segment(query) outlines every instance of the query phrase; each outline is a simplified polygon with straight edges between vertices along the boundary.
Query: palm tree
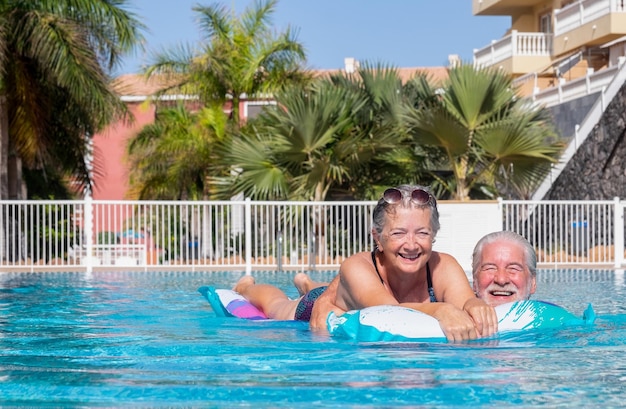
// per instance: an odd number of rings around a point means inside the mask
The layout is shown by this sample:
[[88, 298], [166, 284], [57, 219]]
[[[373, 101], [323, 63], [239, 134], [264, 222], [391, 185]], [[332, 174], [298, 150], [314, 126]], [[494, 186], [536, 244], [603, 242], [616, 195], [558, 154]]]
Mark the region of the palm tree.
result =
[[226, 126], [226, 118], [223, 114], [221, 106], [215, 106], [192, 113], [180, 104], [179, 106], [159, 112], [154, 123], [143, 128], [139, 134], [129, 142], [128, 151], [130, 161], [131, 195], [140, 199], [173, 199], [196, 200], [205, 199], [208, 195], [206, 179], [209, 174], [220, 174], [219, 161], [215, 147], [224, 142]]
[[181, 46], [176, 49], [156, 56], [154, 64], [147, 69], [147, 75], [163, 75], [174, 83], [162, 92], [175, 91], [198, 96], [201, 102], [211, 104], [218, 102], [230, 105], [233, 122], [238, 126], [239, 118], [239, 105], [241, 98], [272, 98], [272, 93], [288, 84], [306, 82], [310, 76], [301, 68], [306, 55], [301, 44], [296, 41], [294, 34], [289, 27], [285, 32], [275, 36], [269, 26], [270, 18], [275, 8], [276, 0], [256, 1], [253, 8], [247, 8], [239, 18], [234, 17], [230, 10], [219, 4], [207, 6], [196, 6], [193, 10], [199, 14], [200, 26], [203, 30], [208, 41], [202, 45], [200, 52], [194, 52], [188, 47]]
[[411, 141], [402, 125], [402, 107], [406, 100], [402, 82], [397, 69], [382, 63], [371, 64], [366, 62], [353, 74], [341, 72], [330, 76], [330, 80], [335, 84], [364, 99], [366, 103], [353, 119], [354, 127], [352, 133], [362, 135], [359, 148], [354, 150], [355, 160], [359, 168], [349, 176], [344, 187], [350, 196], [362, 199], [377, 199], [382, 191], [390, 185], [416, 182], [424, 177], [423, 167], [424, 161], [411, 146]]
[[410, 83], [414, 93], [419, 96], [420, 104], [408, 106], [405, 116], [410, 133], [417, 144], [438, 148], [447, 157], [447, 166], [453, 177], [448, 178], [432, 173], [453, 199], [468, 200], [471, 194], [481, 194], [496, 195], [503, 184], [518, 193], [527, 191], [538, 182], [561, 152], [562, 144], [557, 141], [557, 134], [544, 111], [525, 103], [515, 92], [510, 78], [500, 71], [476, 68], [468, 64], [463, 64], [450, 69], [448, 78], [438, 88], [418, 77]]
[[225, 196], [238, 192], [259, 199], [326, 200], [336, 195], [362, 199], [372, 199], [378, 197], [383, 188], [389, 185], [423, 180], [426, 155], [417, 153], [401, 126], [401, 107], [405, 99], [397, 70], [386, 65], [365, 63], [356, 73], [339, 73], [318, 80], [308, 88], [294, 87], [277, 94], [277, 105], [266, 108], [259, 118], [226, 148], [225, 160], [238, 170], [233, 176], [220, 181]]
[[276, 94], [276, 106], [266, 108], [244, 133], [232, 140], [225, 153], [225, 160], [237, 171], [230, 180], [220, 184], [229, 190], [226, 194], [242, 193], [246, 196], [258, 199], [324, 200], [333, 184], [340, 183], [351, 174], [351, 170], [358, 159], [358, 152], [365, 144], [359, 144], [361, 136], [354, 133], [354, 119], [365, 104], [365, 100], [343, 88], [335, 86], [327, 80], [320, 80], [308, 88], [294, 87]]
[[[24, 197], [15, 190], [9, 192], [9, 178], [15, 181], [10, 184], [20, 190], [21, 182], [18, 177], [22, 163], [31, 169], [44, 169], [48, 166], [58, 170], [77, 169], [83, 181], [90, 186], [89, 170], [84, 162], [85, 140], [124, 112], [124, 106], [109, 87], [107, 72], [118, 64], [122, 56], [140, 43], [142, 26], [131, 13], [123, 8], [125, 1], [89, 0], [5, 0], [0, 6], [0, 131], [1, 138], [0, 173], [0, 198]], [[59, 158], [60, 151], [66, 153]]]
[[396, 69], [381, 64], [371, 65], [366, 63], [355, 74], [340, 73], [318, 80], [308, 87], [294, 87], [277, 94], [276, 106], [267, 108], [241, 137], [234, 140], [225, 157], [237, 171], [233, 181], [221, 183], [237, 192], [242, 192], [247, 196], [261, 199], [328, 200], [331, 193], [363, 199], [375, 198], [390, 180], [414, 180], [419, 173], [412, 173], [411, 151], [406, 141], [406, 133], [399, 127], [402, 98], [402, 84]]

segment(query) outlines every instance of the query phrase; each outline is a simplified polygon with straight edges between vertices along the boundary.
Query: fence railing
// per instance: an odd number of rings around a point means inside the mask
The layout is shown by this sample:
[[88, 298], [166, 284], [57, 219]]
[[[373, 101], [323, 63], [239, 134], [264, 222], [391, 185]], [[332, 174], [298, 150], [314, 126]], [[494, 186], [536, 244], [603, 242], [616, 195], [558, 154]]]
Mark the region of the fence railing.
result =
[[571, 264], [610, 265], [621, 267], [624, 263], [624, 209], [625, 203], [617, 198], [611, 201], [503, 201], [503, 229], [517, 232], [528, 239], [536, 250], [539, 263], [556, 265]]
[[[268, 270], [337, 269], [342, 261], [352, 253], [372, 249], [371, 215], [375, 202], [272, 202], [244, 200], [192, 202], [174, 201], [104, 201], [79, 200], [75, 201], [0, 201], [0, 270], [84, 270], [116, 268], [134, 269], [241, 270]], [[452, 253], [468, 269], [469, 255], [477, 239], [487, 232], [502, 229], [515, 231], [526, 237], [536, 249], [539, 263], [553, 265], [592, 265], [621, 267], [624, 263], [624, 202], [616, 199], [610, 201], [549, 201], [439, 202], [442, 227], [434, 249]]]

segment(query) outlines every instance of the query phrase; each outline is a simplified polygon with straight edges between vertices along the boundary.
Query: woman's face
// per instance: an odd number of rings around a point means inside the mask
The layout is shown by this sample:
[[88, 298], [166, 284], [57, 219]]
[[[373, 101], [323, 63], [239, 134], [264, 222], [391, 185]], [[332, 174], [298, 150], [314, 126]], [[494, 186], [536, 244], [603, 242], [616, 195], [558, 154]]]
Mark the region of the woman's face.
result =
[[400, 271], [409, 273], [418, 271], [425, 266], [432, 252], [433, 234], [430, 222], [431, 218], [431, 209], [412, 208], [408, 209], [397, 205], [395, 211], [386, 214], [384, 226], [382, 232], [377, 238], [378, 249], [384, 253], [385, 260], [392, 264], [386, 268], [393, 266]]

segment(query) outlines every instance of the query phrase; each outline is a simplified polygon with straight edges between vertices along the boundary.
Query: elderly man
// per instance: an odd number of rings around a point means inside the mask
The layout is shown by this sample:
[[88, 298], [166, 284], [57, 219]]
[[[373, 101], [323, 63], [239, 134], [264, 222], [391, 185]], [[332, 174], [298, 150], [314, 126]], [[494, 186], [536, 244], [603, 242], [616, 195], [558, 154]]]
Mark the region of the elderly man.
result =
[[473, 276], [473, 288], [477, 296], [493, 307], [510, 302], [529, 299], [536, 290], [536, 253], [528, 241], [518, 234], [510, 231], [500, 231], [488, 234], [479, 240], [475, 247], [472, 258]]

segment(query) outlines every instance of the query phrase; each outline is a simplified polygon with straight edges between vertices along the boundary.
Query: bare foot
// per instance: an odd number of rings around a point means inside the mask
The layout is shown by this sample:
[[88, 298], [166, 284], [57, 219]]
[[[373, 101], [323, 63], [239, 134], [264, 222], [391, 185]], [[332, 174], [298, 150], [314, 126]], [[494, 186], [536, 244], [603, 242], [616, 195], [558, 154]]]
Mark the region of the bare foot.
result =
[[305, 294], [313, 289], [313, 282], [307, 274], [303, 272], [300, 272], [295, 275], [293, 280], [294, 284], [298, 291], [301, 296]]
[[238, 281], [235, 285], [233, 289], [236, 293], [243, 294], [248, 287], [255, 284], [255, 278], [250, 275], [243, 275]]

